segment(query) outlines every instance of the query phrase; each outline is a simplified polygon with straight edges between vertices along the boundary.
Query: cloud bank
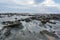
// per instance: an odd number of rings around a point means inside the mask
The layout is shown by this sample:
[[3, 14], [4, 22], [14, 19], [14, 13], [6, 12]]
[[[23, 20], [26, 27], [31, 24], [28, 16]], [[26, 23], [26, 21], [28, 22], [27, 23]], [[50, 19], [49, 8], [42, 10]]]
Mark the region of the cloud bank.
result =
[[16, 13], [14, 12], [23, 13], [60, 13], [60, 3], [59, 2], [60, 0], [57, 0], [57, 3], [56, 0], [0, 0], [0, 12], [7, 12]]

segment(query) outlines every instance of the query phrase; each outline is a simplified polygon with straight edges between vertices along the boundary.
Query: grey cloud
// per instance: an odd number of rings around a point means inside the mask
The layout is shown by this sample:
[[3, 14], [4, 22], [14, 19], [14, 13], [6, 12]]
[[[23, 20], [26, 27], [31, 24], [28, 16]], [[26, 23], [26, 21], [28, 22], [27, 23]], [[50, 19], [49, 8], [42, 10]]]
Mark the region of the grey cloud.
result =
[[[12, 2], [0, 2], [0, 12], [22, 12], [27, 13], [25, 12], [32, 13], [44, 13], [42, 12], [46, 13], [50, 13], [48, 12], [53, 13], [60, 13], [60, 9], [53, 7], [43, 6], [45, 7], [41, 6], [37, 7], [39, 6], [35, 7], [32, 6], [30, 4], [28, 8], [28, 5], [19, 5]], [[34, 3], [35, 1], [36, 5], [43, 2], [45, 0], [35, 0]], [[31, 7], [30, 8], [30, 6], [31, 6]]]
[[45, 1], [46, 0], [35, 0], [35, 3], [38, 4], [39, 4]]

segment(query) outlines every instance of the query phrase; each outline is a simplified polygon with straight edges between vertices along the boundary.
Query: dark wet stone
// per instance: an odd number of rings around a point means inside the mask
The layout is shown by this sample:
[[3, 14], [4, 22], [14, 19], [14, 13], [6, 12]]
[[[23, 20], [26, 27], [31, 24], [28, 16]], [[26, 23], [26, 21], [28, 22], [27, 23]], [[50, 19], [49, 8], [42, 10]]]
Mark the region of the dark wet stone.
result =
[[2, 22], [2, 24], [6, 24], [6, 22]]
[[38, 19], [35, 17], [30, 17], [30, 19], [34, 20]]
[[10, 35], [12, 33], [10, 31], [6, 31], [4, 34], [6, 37]]
[[48, 25], [51, 29], [53, 27], [49, 25]]
[[48, 23], [55, 24], [56, 24], [56, 22], [50, 22]]
[[55, 32], [49, 32], [46, 30], [44, 30], [40, 32], [42, 35], [46, 34], [50, 36], [52, 36], [56, 38], [60, 39], [59, 36], [58, 37], [55, 33], [54, 35]]
[[26, 19], [24, 19], [24, 21], [29, 22], [32, 20], [29, 18]]
[[13, 21], [5, 21], [7, 22], [2, 22], [3, 25], [9, 24], [13, 24]]
[[41, 23], [44, 24], [45, 24], [51, 20], [48, 18], [43, 17], [41, 18], [40, 19]]

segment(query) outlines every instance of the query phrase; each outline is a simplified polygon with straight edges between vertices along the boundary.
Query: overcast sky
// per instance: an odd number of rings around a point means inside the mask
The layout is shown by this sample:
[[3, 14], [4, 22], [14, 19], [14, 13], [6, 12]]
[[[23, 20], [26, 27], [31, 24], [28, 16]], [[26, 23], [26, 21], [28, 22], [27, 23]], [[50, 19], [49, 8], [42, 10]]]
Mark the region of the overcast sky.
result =
[[0, 12], [6, 12], [4, 13], [9, 12], [10, 12], [13, 13], [11, 12], [16, 13], [14, 12], [23, 13], [60, 13], [60, 0], [0, 0]]

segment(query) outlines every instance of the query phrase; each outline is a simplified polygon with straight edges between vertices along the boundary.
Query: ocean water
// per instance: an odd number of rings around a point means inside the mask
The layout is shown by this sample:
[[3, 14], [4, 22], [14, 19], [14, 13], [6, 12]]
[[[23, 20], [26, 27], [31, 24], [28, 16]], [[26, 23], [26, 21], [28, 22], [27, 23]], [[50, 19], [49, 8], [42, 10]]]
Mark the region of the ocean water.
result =
[[[40, 34], [40, 31], [45, 30], [51, 31], [50, 30], [50, 29], [48, 25], [52, 26], [55, 31], [57, 31], [58, 34], [60, 34], [60, 21], [54, 20], [50, 20], [57, 23], [56, 24], [46, 23], [45, 26], [48, 28], [44, 28], [44, 24], [43, 26], [41, 22], [42, 21], [35, 20], [33, 20], [30, 22], [21, 21], [21, 22], [23, 26], [23, 28], [22, 29], [16, 28], [14, 28], [10, 30], [11, 34], [7, 37], [5, 37], [4, 33], [3, 35], [4, 31], [2, 31], [0, 36], [0, 40], [48, 40], [48, 38], [44, 35]], [[15, 18], [22, 19], [28, 18], [32, 16], [19, 16], [13, 15], [15, 16], [9, 17], [0, 18], [0, 30], [5, 26], [1, 24], [3, 23], [1, 22], [6, 21], [15, 21]], [[54, 40], [60, 40], [59, 38], [55, 38], [54, 36]], [[5, 30], [6, 30], [6, 29], [5, 28]], [[2, 38], [1, 39], [1, 37], [2, 37]]]

